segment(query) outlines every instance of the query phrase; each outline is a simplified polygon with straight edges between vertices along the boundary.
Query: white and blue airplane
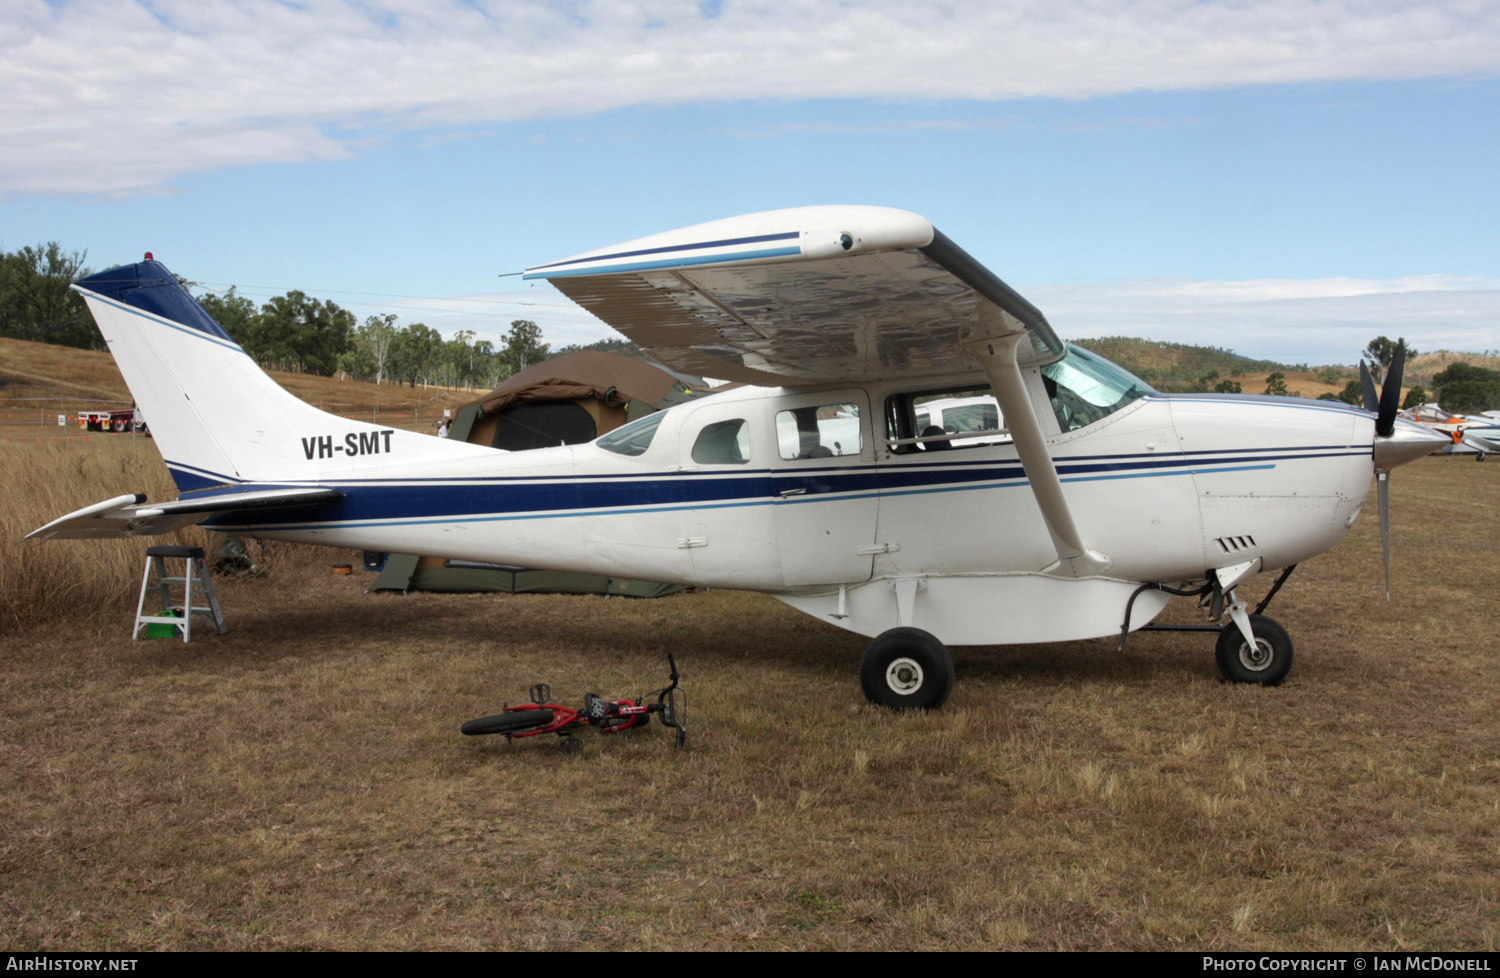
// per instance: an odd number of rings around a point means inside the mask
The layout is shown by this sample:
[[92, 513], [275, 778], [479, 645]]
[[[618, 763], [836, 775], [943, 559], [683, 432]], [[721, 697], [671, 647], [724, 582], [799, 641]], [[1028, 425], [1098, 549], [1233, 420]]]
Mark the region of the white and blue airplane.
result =
[[[1443, 437], [1395, 419], [1399, 364], [1376, 413], [1320, 400], [1222, 395], [1166, 396], [1101, 357], [1061, 342], [1038, 310], [919, 215], [875, 206], [820, 206], [752, 214], [655, 235], [530, 268], [527, 278], [544, 279], [676, 370], [751, 384], [651, 415], [584, 444], [510, 453], [328, 415], [290, 395], [263, 373], [162, 264], [151, 260], [98, 273], [77, 282], [179, 486], [179, 499], [155, 504], [129, 494], [88, 507], [33, 532], [41, 539], [161, 534], [191, 524], [267, 538], [765, 592], [823, 621], [872, 638], [859, 669], [869, 699], [895, 708], [941, 706], [954, 682], [948, 648], [1125, 636], [1153, 620], [1176, 594], [1196, 594], [1219, 622], [1218, 665], [1229, 680], [1270, 685], [1286, 677], [1294, 649], [1286, 631], [1236, 598], [1236, 589], [1257, 573], [1288, 569], [1338, 543], [1356, 519], [1374, 474], [1384, 472], [1431, 451]], [[992, 429], [971, 417], [963, 429], [922, 424], [950, 406], [994, 403]]]

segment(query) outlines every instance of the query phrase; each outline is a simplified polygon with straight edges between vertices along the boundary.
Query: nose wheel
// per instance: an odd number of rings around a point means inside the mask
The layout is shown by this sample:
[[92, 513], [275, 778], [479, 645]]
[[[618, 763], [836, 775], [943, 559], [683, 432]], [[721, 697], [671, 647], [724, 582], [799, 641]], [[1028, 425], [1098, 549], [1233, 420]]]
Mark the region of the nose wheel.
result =
[[1216, 661], [1222, 675], [1229, 681], [1267, 686], [1276, 685], [1283, 681], [1291, 669], [1293, 657], [1293, 644], [1287, 631], [1278, 623], [1269, 617], [1251, 614], [1249, 618], [1250, 628], [1255, 640], [1253, 648], [1236, 626], [1227, 627], [1220, 633], [1216, 646]]

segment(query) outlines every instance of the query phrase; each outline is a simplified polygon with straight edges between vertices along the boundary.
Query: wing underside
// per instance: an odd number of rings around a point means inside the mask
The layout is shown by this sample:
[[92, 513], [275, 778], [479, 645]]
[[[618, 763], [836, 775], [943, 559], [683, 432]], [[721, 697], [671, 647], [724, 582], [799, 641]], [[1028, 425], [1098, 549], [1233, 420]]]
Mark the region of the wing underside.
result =
[[548, 278], [558, 289], [676, 370], [769, 386], [867, 381], [954, 373], [979, 367], [964, 351], [965, 344], [1017, 333], [1029, 334], [1017, 353], [1022, 367], [1049, 363], [1063, 356], [1063, 347], [1040, 312], [919, 216], [907, 212], [867, 207], [822, 207], [770, 212], [670, 232], [527, 270], [527, 278]]

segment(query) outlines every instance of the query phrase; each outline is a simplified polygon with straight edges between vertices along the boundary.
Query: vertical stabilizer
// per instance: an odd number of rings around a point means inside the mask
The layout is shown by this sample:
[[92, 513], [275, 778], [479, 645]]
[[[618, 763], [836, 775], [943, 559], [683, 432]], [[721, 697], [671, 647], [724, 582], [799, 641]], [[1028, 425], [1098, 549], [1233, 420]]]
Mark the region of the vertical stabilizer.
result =
[[246, 482], [301, 483], [337, 480], [341, 474], [375, 468], [386, 462], [409, 462], [489, 453], [488, 449], [329, 415], [298, 399], [275, 383], [223, 330], [163, 264], [150, 260], [97, 273], [73, 285], [84, 297], [181, 492]]

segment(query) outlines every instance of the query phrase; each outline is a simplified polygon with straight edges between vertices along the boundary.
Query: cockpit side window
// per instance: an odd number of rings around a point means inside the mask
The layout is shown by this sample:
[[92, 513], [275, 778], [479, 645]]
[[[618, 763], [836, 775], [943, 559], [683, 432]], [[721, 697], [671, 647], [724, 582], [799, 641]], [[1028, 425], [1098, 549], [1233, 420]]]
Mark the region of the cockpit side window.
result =
[[825, 458], [846, 455], [858, 455], [862, 450], [862, 445], [858, 405], [851, 403], [810, 405], [776, 413], [776, 428], [780, 458], [787, 460]]
[[1066, 358], [1041, 368], [1044, 384], [1055, 415], [1063, 432], [1075, 430], [1101, 420], [1138, 399], [1156, 392], [1147, 384], [1119, 366], [1069, 343]]
[[741, 418], [708, 424], [699, 434], [692, 449], [691, 458], [695, 463], [708, 465], [731, 464], [747, 464], [750, 459], [749, 424]]
[[647, 451], [666, 412], [660, 411], [621, 427], [597, 439], [594, 443], [597, 447], [619, 454], [629, 456], [641, 456]]

